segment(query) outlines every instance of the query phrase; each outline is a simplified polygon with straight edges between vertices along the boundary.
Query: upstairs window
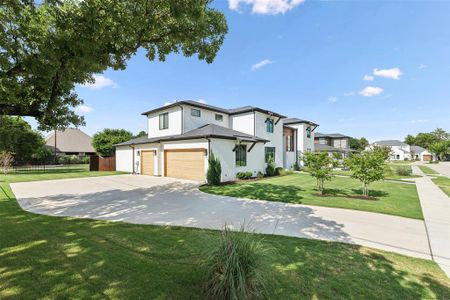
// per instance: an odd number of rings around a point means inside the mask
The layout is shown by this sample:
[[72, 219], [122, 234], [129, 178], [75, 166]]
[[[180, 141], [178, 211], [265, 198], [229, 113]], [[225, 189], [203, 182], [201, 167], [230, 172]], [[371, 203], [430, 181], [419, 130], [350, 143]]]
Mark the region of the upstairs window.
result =
[[311, 138], [311, 127], [308, 127], [306, 130], [306, 132], [307, 138]]
[[161, 130], [168, 129], [169, 125], [169, 113], [161, 113], [163, 114], [159, 114], [159, 129]]
[[275, 158], [275, 147], [265, 147], [265, 162], [268, 163], [270, 158], [272, 158], [274, 162]]
[[215, 114], [215, 120], [218, 121], [223, 121], [223, 115], [219, 114]]
[[246, 166], [247, 164], [247, 146], [245, 145], [236, 145], [235, 154], [236, 166]]
[[198, 109], [191, 108], [191, 116], [197, 117], [201, 117], [201, 111]]
[[272, 119], [267, 119], [266, 122], [266, 131], [269, 133], [273, 133], [274, 129], [274, 124]]

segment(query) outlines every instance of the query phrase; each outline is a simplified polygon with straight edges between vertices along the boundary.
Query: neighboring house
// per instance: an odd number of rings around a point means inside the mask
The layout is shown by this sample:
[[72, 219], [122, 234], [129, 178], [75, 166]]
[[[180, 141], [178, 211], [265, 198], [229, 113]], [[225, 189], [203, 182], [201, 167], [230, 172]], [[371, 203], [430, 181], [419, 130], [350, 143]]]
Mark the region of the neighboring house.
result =
[[417, 146], [412, 146], [412, 147], [405, 143], [398, 140], [385, 140], [381, 141], [378, 141], [371, 144], [365, 150], [371, 150], [375, 146], [386, 146], [390, 147], [392, 151], [391, 153], [390, 160], [396, 161], [400, 160], [409, 160], [413, 159], [423, 161], [432, 161], [435, 157], [429, 151], [421, 147]]
[[95, 151], [91, 144], [92, 139], [90, 136], [78, 129], [72, 128], [67, 128], [69, 129], [53, 131], [45, 140], [46, 145], [54, 152], [56, 147], [56, 154], [59, 155], [65, 154], [68, 155], [76, 155], [80, 156], [89, 155], [94, 155]]
[[172, 177], [204, 181], [208, 165], [208, 156], [212, 152], [220, 159], [222, 170], [222, 181], [234, 180], [237, 172], [251, 171], [255, 177], [258, 172], [265, 172], [266, 164], [269, 157], [273, 157], [276, 165], [290, 167], [295, 163], [298, 158], [290, 152], [297, 153], [299, 141], [305, 139], [296, 137], [306, 134], [301, 130], [313, 130], [312, 125], [306, 126], [301, 125], [299, 129], [283, 124], [285, 116], [265, 109], [249, 106], [233, 109], [226, 109], [205, 104], [194, 101], [186, 100], [161, 107], [142, 113], [147, 117], [148, 127], [148, 136], [135, 139], [116, 145], [116, 170], [132, 172], [140, 174]]
[[335, 152], [341, 153], [344, 157], [348, 157], [351, 152], [355, 152], [356, 151], [350, 148], [350, 137], [342, 134], [337, 133], [327, 134], [319, 133], [315, 133], [314, 141], [315, 143], [315, 151], [326, 151], [330, 153]]

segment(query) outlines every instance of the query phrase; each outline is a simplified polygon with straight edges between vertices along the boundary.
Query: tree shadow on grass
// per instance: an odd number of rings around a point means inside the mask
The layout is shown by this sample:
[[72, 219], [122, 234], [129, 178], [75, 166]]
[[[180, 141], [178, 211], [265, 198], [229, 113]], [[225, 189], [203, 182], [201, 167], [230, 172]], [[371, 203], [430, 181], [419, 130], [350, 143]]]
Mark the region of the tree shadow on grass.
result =
[[[384, 191], [378, 190], [369, 190], [369, 196], [372, 197], [378, 198], [381, 197], [385, 197], [389, 195], [389, 193]], [[353, 193], [354, 193], [358, 195], [362, 195], [363, 193], [362, 189], [352, 189]]]
[[[438, 278], [425, 272], [421, 274], [413, 272], [414, 268], [407, 269], [397, 266], [390, 256], [385, 255], [375, 250], [354, 245], [349, 245], [311, 240], [286, 240], [280, 244], [280, 240], [274, 243], [276, 247], [284, 249], [271, 261], [274, 268], [274, 277], [278, 281], [276, 287], [273, 291], [273, 298], [322, 299], [449, 299], [450, 293], [450, 286], [445, 281], [444, 277]], [[404, 262], [409, 258], [401, 257], [400, 259]]]
[[241, 198], [246, 198], [260, 200], [265, 200], [300, 204], [302, 203], [301, 199], [303, 198], [300, 194], [303, 190], [302, 188], [294, 186], [287, 186], [271, 184], [266, 182], [262, 184], [249, 184], [231, 185], [230, 188], [225, 187], [225, 193], [217, 193], [217, 194], [236, 197]]

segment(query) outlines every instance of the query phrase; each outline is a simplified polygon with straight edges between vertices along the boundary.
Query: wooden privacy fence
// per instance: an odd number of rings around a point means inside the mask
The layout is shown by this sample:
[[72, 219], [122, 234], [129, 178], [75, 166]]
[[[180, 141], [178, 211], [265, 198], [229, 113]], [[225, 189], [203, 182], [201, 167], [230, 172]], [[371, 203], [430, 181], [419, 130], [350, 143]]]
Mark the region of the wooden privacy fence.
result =
[[116, 169], [116, 163], [115, 156], [109, 157], [101, 157], [97, 155], [94, 155], [90, 157], [90, 171], [115, 171]]

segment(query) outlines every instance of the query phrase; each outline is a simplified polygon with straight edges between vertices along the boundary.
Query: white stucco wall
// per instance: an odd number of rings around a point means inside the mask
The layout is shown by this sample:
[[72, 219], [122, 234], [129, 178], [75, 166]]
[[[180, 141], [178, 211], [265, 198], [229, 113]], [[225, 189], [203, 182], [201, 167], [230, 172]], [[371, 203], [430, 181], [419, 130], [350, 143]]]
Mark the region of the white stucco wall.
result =
[[[279, 167], [283, 167], [283, 161], [284, 151], [283, 144], [284, 146], [283, 137], [283, 125], [281, 120], [275, 125], [279, 117], [275, 117], [259, 112], [255, 112], [256, 122], [255, 120], [256, 128], [256, 136], [270, 141], [263, 146], [266, 147], [275, 147], [275, 164]], [[273, 133], [267, 132], [266, 127], [266, 121], [268, 117], [272, 118], [274, 121], [274, 128]]]
[[120, 147], [116, 147], [115, 155], [116, 161], [116, 169], [117, 171], [130, 172], [130, 174], [133, 170], [132, 169], [132, 148], [127, 146], [124, 146]]
[[[200, 127], [207, 124], [213, 124], [224, 127], [229, 127], [229, 116], [226, 114], [200, 108], [187, 105], [183, 105], [184, 117], [184, 132], [186, 132]], [[191, 115], [191, 109], [197, 109], [201, 111], [201, 117], [196, 117]], [[215, 118], [216, 114], [223, 115], [223, 121], [216, 121]]]
[[[266, 168], [264, 153], [264, 143], [258, 143], [254, 146], [250, 152], [247, 152], [247, 166], [238, 167], [235, 163], [235, 153], [233, 150], [236, 144], [236, 140], [216, 139], [211, 139], [211, 151], [220, 159], [222, 171], [222, 181], [230, 181], [236, 178], [236, 173], [250, 171], [256, 176], [258, 172], [264, 173]], [[252, 143], [248, 143], [242, 142], [247, 145], [247, 150], [251, 147]]]
[[232, 129], [251, 135], [254, 135], [255, 133], [254, 127], [255, 123], [254, 118], [254, 113], [252, 112], [242, 114], [230, 116], [230, 125]]
[[[164, 136], [181, 134], [182, 130], [182, 116], [181, 107], [172, 107], [165, 110], [159, 111], [148, 115], [148, 138]], [[160, 130], [159, 127], [159, 115], [167, 112], [169, 115], [169, 124], [168, 129]]]
[[307, 133], [306, 129], [310, 126], [312, 131], [313, 127], [310, 125], [302, 123], [298, 123], [300, 124], [289, 124], [290, 127], [293, 127], [297, 129], [298, 133], [297, 148], [300, 154], [307, 152], [309, 148], [311, 152], [315, 152], [314, 141], [314, 131], [311, 132], [311, 134], [310, 138], [307, 137]]

